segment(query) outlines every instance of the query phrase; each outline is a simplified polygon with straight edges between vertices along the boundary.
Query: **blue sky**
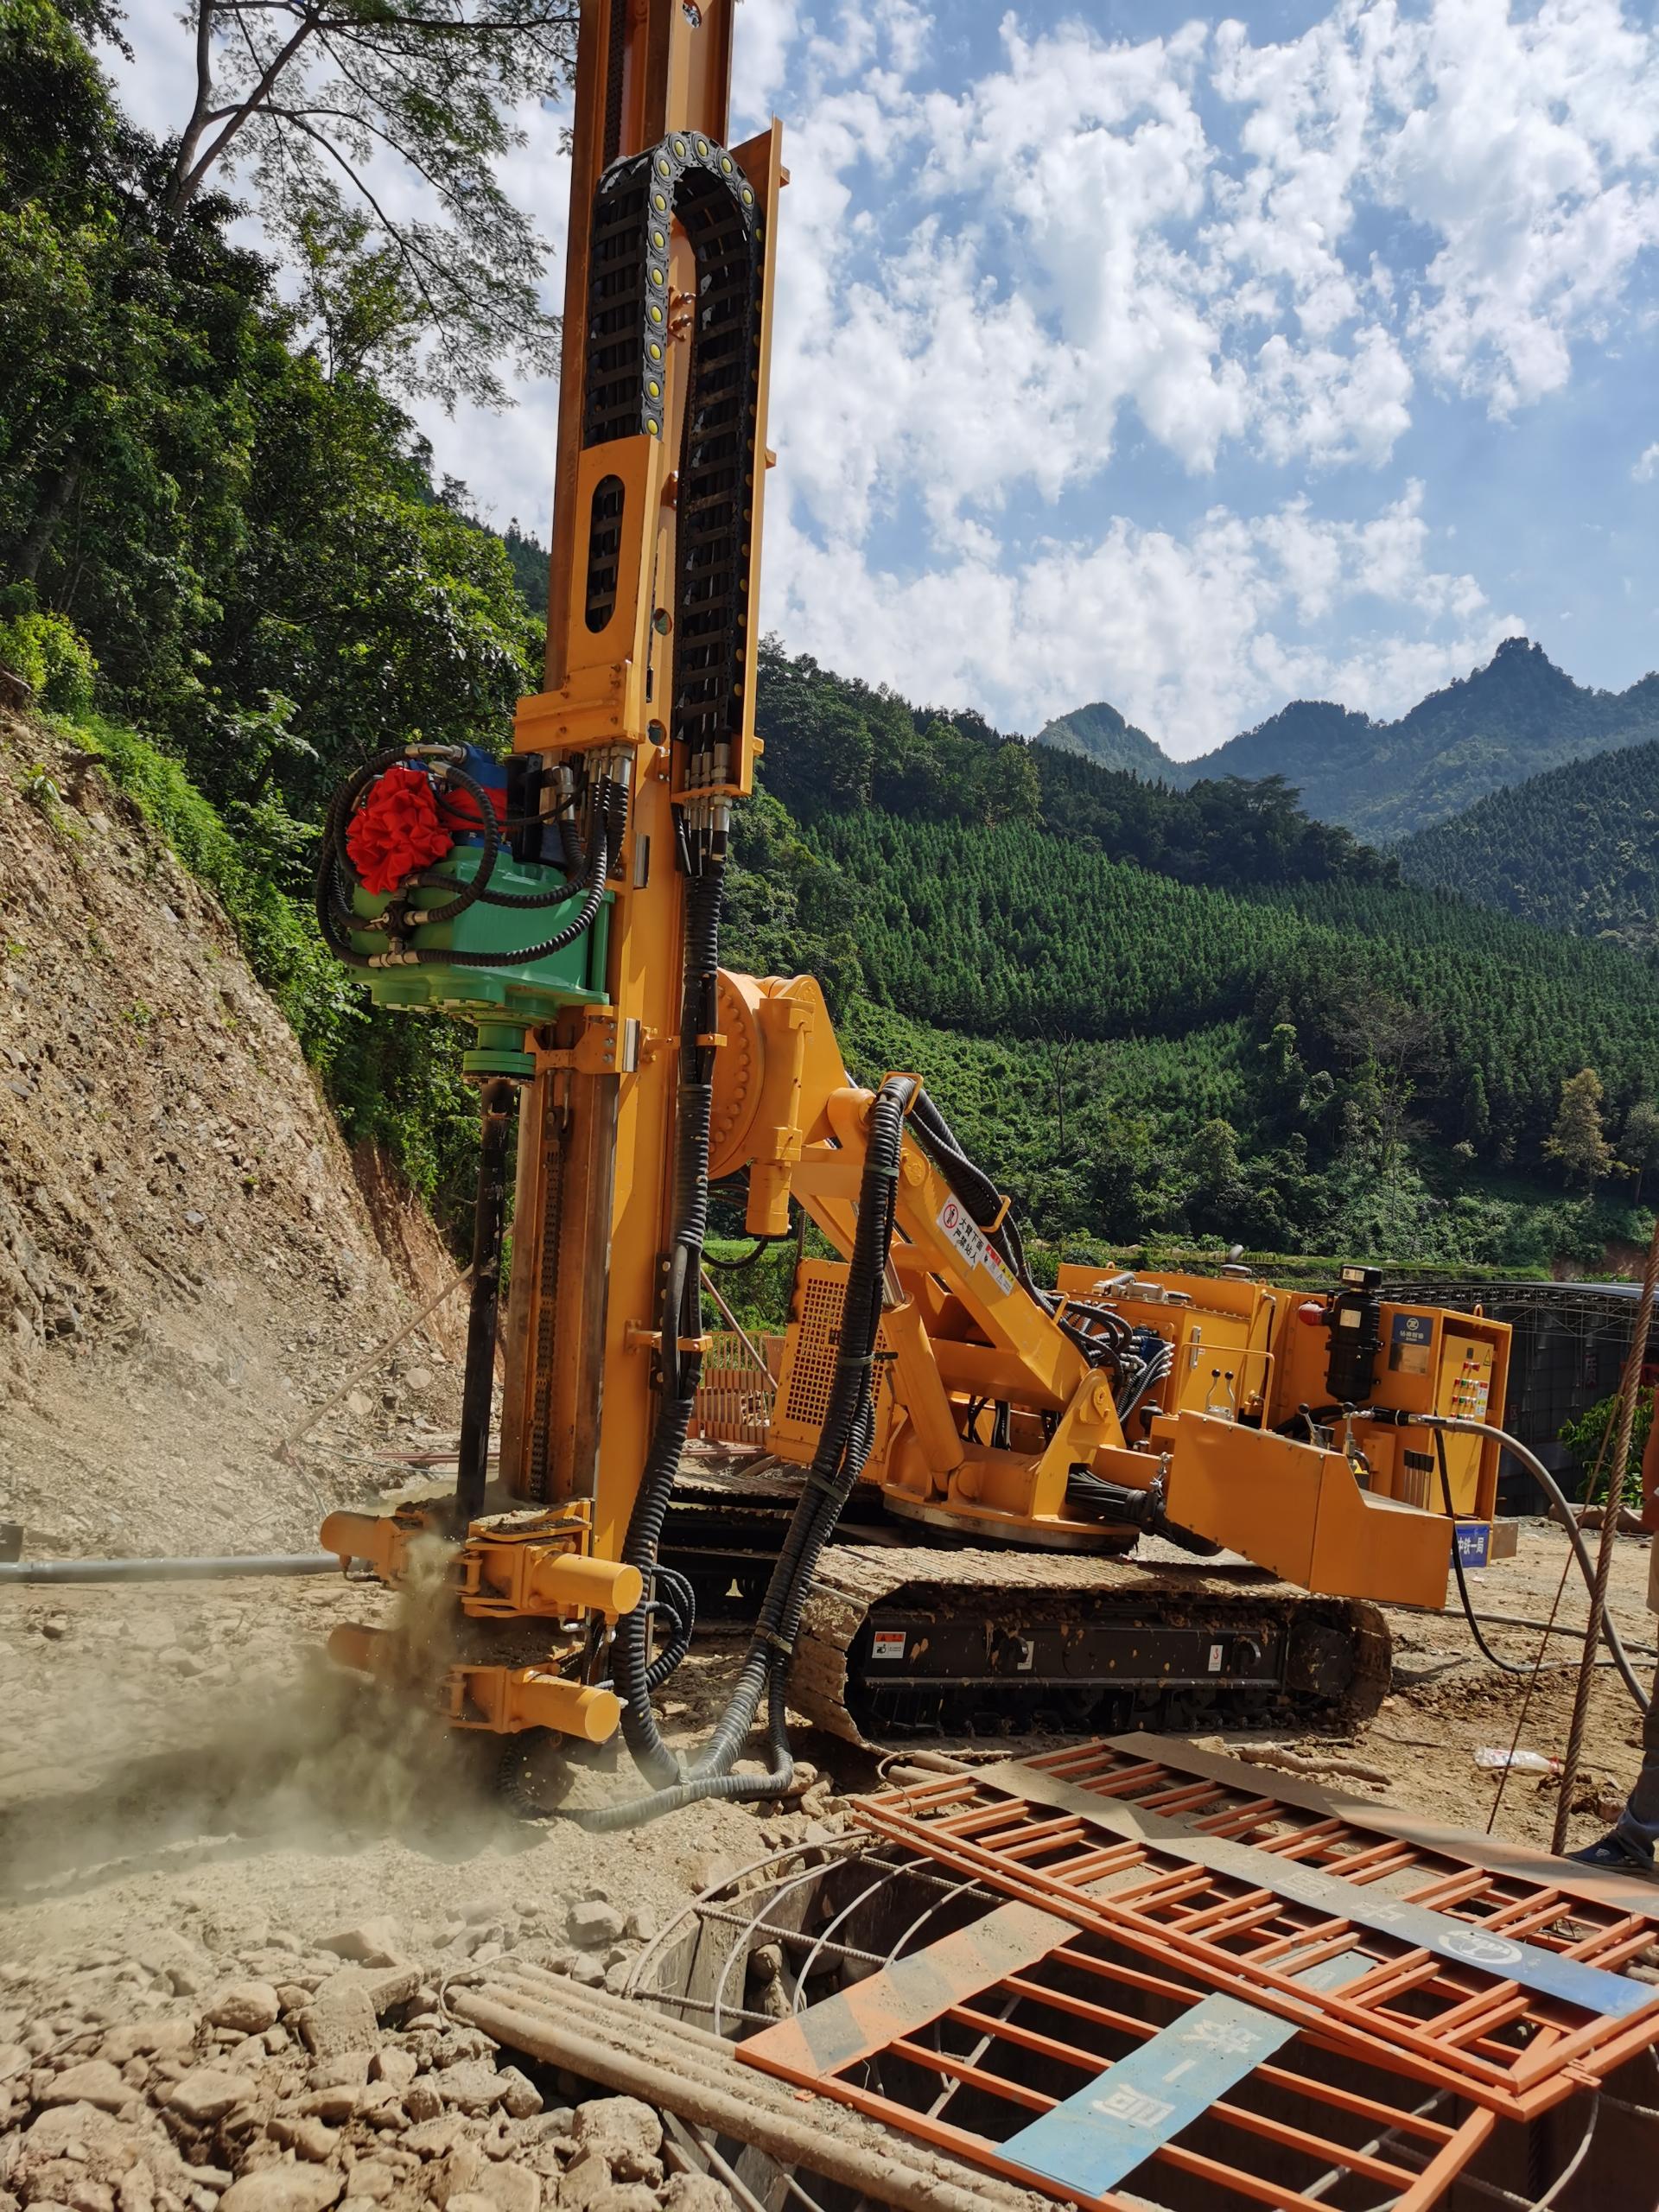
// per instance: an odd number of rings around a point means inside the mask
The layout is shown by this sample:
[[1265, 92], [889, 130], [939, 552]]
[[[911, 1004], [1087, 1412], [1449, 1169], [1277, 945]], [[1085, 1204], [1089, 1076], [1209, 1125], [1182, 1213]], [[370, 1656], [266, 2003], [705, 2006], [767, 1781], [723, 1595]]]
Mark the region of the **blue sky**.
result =
[[[1065, 707], [1104, 696], [1179, 755], [1202, 751], [1300, 695], [1394, 714], [1524, 630], [1581, 681], [1620, 688], [1659, 663], [1659, 37], [1652, 9], [1612, 0], [1263, 1], [1231, 16], [1116, 0], [1089, 8], [743, 0], [736, 28], [738, 137], [776, 110], [787, 128], [772, 425], [764, 612], [791, 647], [931, 702], [978, 705], [1004, 726], [1029, 731]], [[535, 385], [506, 416], [423, 415], [440, 465], [471, 484], [482, 512], [546, 531], [555, 390]], [[184, 40], [165, 0], [134, 0], [135, 66], [113, 67], [141, 119], [162, 129], [188, 105]], [[568, 179], [553, 113], [531, 114], [506, 177], [558, 241]]]

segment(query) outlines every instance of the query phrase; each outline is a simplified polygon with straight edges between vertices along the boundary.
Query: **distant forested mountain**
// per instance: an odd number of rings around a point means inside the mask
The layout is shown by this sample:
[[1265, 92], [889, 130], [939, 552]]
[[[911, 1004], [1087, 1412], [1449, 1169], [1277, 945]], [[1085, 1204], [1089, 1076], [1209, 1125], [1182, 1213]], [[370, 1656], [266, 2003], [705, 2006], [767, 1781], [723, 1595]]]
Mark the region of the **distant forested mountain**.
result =
[[[754, 973], [814, 972], [824, 982], [851, 1063], [865, 1077], [892, 1066], [923, 1066], [963, 1134], [1047, 1236], [1130, 1238], [1185, 1231], [1285, 1250], [1365, 1249], [1524, 1264], [1596, 1243], [1633, 1218], [1615, 1158], [1635, 1173], [1659, 1142], [1659, 997], [1651, 968], [1618, 947], [1583, 943], [1400, 880], [1394, 861], [1303, 813], [1280, 778], [1206, 779], [1180, 791], [996, 731], [979, 715], [923, 708], [767, 643], [758, 694], [761, 790], [737, 817], [724, 955]], [[1564, 1091], [1580, 1084], [1595, 1142], [1569, 1154], [1559, 1138]]]
[[1336, 702], [1298, 700], [1197, 760], [1176, 761], [1110, 706], [1101, 702], [1055, 719], [1039, 734], [1040, 742], [1178, 789], [1205, 779], [1281, 777], [1314, 818], [1346, 826], [1372, 843], [1387, 843], [1447, 818], [1489, 794], [1560, 765], [1659, 739], [1659, 674], [1650, 674], [1620, 694], [1580, 686], [1552, 663], [1540, 646], [1516, 638], [1502, 643], [1490, 664], [1424, 699], [1397, 721], [1383, 723]]
[[1620, 694], [1581, 687], [1553, 664], [1540, 646], [1517, 638], [1503, 641], [1489, 665], [1430, 696], [1395, 722], [1382, 723], [1329, 702], [1297, 702], [1190, 766], [1192, 774], [1283, 775], [1311, 815], [1346, 825], [1373, 842], [1389, 841], [1445, 819], [1491, 791], [1566, 763], [1659, 737], [1659, 674], [1650, 674]]
[[1078, 754], [1106, 768], [1121, 770], [1150, 781], [1162, 781], [1178, 789], [1192, 779], [1192, 764], [1173, 760], [1153, 739], [1128, 721], [1117, 709], [1104, 702], [1096, 702], [1052, 720], [1038, 733], [1037, 742], [1060, 751]]
[[1224, 889], [1251, 889], [1295, 882], [1395, 880], [1398, 868], [1340, 827], [1310, 820], [1281, 778], [1210, 779], [1179, 791], [1071, 753], [1003, 734], [975, 711], [917, 706], [890, 691], [823, 670], [810, 655], [790, 657], [768, 639], [760, 656], [756, 727], [766, 742], [765, 785], [804, 824], [874, 808], [903, 819], [995, 824], [1023, 821], [1039, 823], [1046, 833], [1179, 880]]
[[1644, 950], [1659, 944], [1659, 739], [1561, 766], [1488, 796], [1457, 816], [1416, 833], [1396, 848], [1403, 874], [1414, 884], [1454, 891], [1540, 924]]

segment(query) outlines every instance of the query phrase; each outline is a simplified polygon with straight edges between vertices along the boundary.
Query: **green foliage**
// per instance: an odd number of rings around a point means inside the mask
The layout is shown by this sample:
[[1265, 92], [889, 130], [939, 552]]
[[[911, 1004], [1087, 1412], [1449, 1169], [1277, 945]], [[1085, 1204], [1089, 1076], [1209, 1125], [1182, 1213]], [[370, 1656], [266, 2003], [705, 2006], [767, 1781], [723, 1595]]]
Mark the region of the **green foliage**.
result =
[[515, 585], [526, 612], [539, 624], [544, 624], [548, 612], [550, 549], [533, 537], [522, 531], [515, 517], [510, 520], [501, 542], [512, 571]]
[[901, 816], [982, 823], [1035, 819], [1040, 804], [1040, 784], [1023, 741], [1001, 736], [977, 714], [914, 708], [893, 693], [826, 672], [809, 656], [790, 657], [769, 637], [761, 645], [756, 728], [766, 746], [765, 785], [798, 819], [810, 823], [823, 813], [875, 805]]
[[[1586, 1409], [1576, 1421], [1570, 1421], [1560, 1431], [1560, 1441], [1567, 1447], [1587, 1484], [1599, 1459], [1604, 1471], [1597, 1489], [1603, 1497], [1607, 1494], [1607, 1460], [1614, 1451], [1619, 1408], [1618, 1392]], [[1642, 1460], [1654, 1417], [1655, 1391], [1651, 1386], [1637, 1389], [1629, 1452], [1619, 1495], [1623, 1503], [1639, 1510], [1642, 1503]]]
[[1634, 1197], [1640, 1199], [1643, 1181], [1659, 1163], [1659, 1107], [1648, 1098], [1640, 1098], [1630, 1107], [1618, 1147], [1619, 1163], [1634, 1177]]
[[254, 974], [276, 998], [311, 1058], [327, 1061], [353, 1012], [354, 993], [282, 879], [293, 872], [296, 827], [277, 798], [240, 810], [229, 823], [194, 786], [181, 764], [137, 733], [103, 718], [92, 718], [76, 728], [79, 741], [195, 877], [209, 887], [226, 911]]
[[71, 715], [85, 713], [92, 708], [96, 664], [89, 647], [68, 620], [59, 613], [33, 607], [33, 593], [25, 585], [0, 598], [0, 664], [27, 683], [38, 703], [49, 710]]
[[[1566, 1077], [1593, 1064], [1620, 1105], [1645, 1095], [1659, 1056], [1659, 1008], [1624, 955], [1535, 931], [1482, 910], [1391, 887], [1315, 886], [1266, 891], [1247, 899], [1180, 883], [1057, 841], [1030, 824], [988, 828], [898, 820], [869, 811], [820, 819], [811, 841], [859, 891], [858, 944], [874, 997], [938, 1026], [1029, 1037], [1167, 1035], [1243, 1019], [1293, 1024], [1303, 1068], [1280, 1068], [1269, 1118], [1326, 1151], [1340, 1138], [1340, 1109], [1349, 1107], [1382, 1153], [1420, 1122], [1450, 1144], [1469, 1136], [1468, 1096], [1478, 1068], [1487, 1096], [1491, 1156], [1539, 1158]], [[1331, 1078], [1318, 1098], [1306, 1090], [1314, 1071]]]
[[1639, 1233], [1632, 1209], [1538, 1181], [1564, 1083], [1589, 1064], [1599, 1069], [1638, 1146], [1659, 1054], [1659, 1013], [1636, 964], [1615, 950], [1552, 937], [1459, 899], [1404, 887], [1386, 860], [1301, 814], [1281, 780], [1205, 782], [1175, 792], [1039, 745], [1018, 755], [1038, 772], [1039, 808], [989, 820], [983, 767], [1008, 748], [976, 717], [944, 718], [767, 645], [760, 664], [765, 792], [740, 812], [726, 946], [733, 965], [827, 976], [847, 1049], [863, 1075], [919, 1066], [970, 1144], [1046, 1237], [1104, 1241], [1170, 1237], [1533, 1269], [1560, 1258], [1599, 1265], [1608, 1241]]
[[1236, 889], [1303, 881], [1390, 882], [1397, 874], [1394, 863], [1359, 845], [1348, 831], [1309, 820], [1282, 779], [1205, 780], [1182, 791], [1099, 765], [1079, 753], [1006, 738], [975, 714], [918, 709], [894, 694], [823, 671], [810, 656], [788, 657], [769, 639], [760, 653], [757, 728], [766, 746], [762, 773], [766, 786], [804, 823], [875, 808], [905, 820], [966, 824], [1030, 823], [1096, 852], [1185, 881]]
[[1452, 818], [1415, 833], [1397, 849], [1403, 874], [1415, 883], [1454, 891], [1549, 927], [1619, 942], [1632, 950], [1652, 951], [1659, 944], [1659, 740], [1568, 764], [1495, 792]]
[[1543, 1148], [1546, 1156], [1558, 1162], [1568, 1179], [1588, 1191], [1607, 1177], [1614, 1166], [1614, 1154], [1605, 1138], [1602, 1116], [1604, 1088], [1595, 1071], [1586, 1068], [1563, 1082], [1557, 1116]]
[[864, 982], [856, 934], [857, 905], [852, 888], [841, 870], [804, 839], [785, 810], [765, 791], [757, 791], [735, 814], [722, 929], [722, 957], [728, 965], [756, 976], [812, 974], [823, 988], [832, 1014], [839, 1018]]
[[[229, 798], [276, 785], [303, 807], [318, 806], [345, 770], [372, 752], [410, 740], [497, 744], [540, 658], [542, 632], [521, 607], [505, 547], [470, 518], [453, 487], [435, 497], [403, 418], [373, 389], [346, 379], [329, 383], [312, 359], [283, 355], [284, 367], [259, 393], [244, 511], [245, 546], [200, 641], [213, 680], [202, 696], [171, 720], [181, 750], [206, 789]], [[236, 711], [276, 696], [298, 702], [286, 728], [298, 748], [284, 760], [250, 753]]]
[[[181, 213], [166, 208], [162, 153], [120, 118], [87, 51], [47, 0], [10, 0], [0, 19], [0, 575], [73, 625], [97, 654], [99, 704], [165, 736], [206, 796], [221, 806], [281, 791], [297, 813], [316, 805], [346, 760], [408, 735], [493, 741], [540, 659], [540, 627], [524, 610], [503, 544], [472, 520], [454, 488], [434, 491], [427, 451], [397, 405], [352, 365], [349, 346], [308, 351], [262, 260], [226, 240], [229, 204], [197, 194]], [[314, 228], [308, 244], [318, 272], [350, 245]], [[43, 118], [67, 135], [73, 158], [41, 133]]]

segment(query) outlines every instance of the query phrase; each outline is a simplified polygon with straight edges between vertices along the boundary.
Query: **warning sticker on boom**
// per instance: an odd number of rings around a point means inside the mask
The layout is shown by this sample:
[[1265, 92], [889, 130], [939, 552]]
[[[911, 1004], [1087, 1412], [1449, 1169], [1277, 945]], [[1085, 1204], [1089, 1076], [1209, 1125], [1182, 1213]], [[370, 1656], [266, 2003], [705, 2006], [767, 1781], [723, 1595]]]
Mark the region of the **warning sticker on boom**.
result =
[[872, 1637], [872, 1658], [876, 1661], [901, 1662], [906, 1656], [906, 1637], [904, 1631], [876, 1630]]
[[971, 1268], [985, 1268], [1003, 1294], [1011, 1294], [1016, 1287], [1014, 1276], [969, 1215], [965, 1207], [954, 1197], [946, 1200], [938, 1217], [938, 1226]]

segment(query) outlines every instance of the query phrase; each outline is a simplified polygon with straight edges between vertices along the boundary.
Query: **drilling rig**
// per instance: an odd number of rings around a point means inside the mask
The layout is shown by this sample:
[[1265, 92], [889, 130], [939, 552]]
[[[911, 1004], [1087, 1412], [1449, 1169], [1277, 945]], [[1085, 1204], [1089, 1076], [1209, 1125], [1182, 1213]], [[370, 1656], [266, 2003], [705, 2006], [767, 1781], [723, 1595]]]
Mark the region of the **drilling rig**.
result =
[[[1317, 1299], [1232, 1272], [1173, 1276], [1067, 1266], [1052, 1289], [1037, 1283], [1006, 1196], [970, 1159], [916, 1071], [855, 1083], [813, 979], [744, 976], [721, 965], [721, 913], [732, 813], [752, 788], [769, 343], [781, 187], [780, 128], [728, 143], [733, 0], [584, 0], [581, 7], [545, 688], [520, 703], [509, 753], [416, 744], [368, 762], [337, 793], [325, 829], [319, 924], [379, 1005], [469, 1021], [483, 1129], [458, 1473], [454, 1495], [327, 1521], [323, 1546], [398, 1586], [437, 1572], [449, 1634], [436, 1697], [457, 1729], [626, 1741], [648, 1790], [618, 1821], [712, 1796], [761, 1796], [789, 1786], [788, 1707], [848, 1735], [1051, 1712], [1075, 1723], [1303, 1717], [1379, 1691], [1389, 1660], [1381, 1602], [1440, 1606], [1454, 1541], [1484, 1559], [1494, 1509], [1509, 1330], [1489, 1319], [1385, 1300], [1376, 1270], [1357, 1265]], [[793, 1484], [756, 1508], [699, 1498], [681, 1468], [705, 1351], [702, 1268], [712, 1186], [741, 1190], [749, 1234], [779, 1238], [799, 1209], [837, 1256], [798, 1264], [769, 1442]], [[699, 1754], [683, 1760], [664, 1744], [652, 1700], [687, 1652], [698, 1606], [732, 1589], [734, 1534], [741, 1520], [754, 1613], [730, 1702]], [[498, 1475], [491, 1480], [492, 1388], [510, 1181], [513, 1225]], [[389, 1634], [340, 1630], [334, 1656], [368, 1674], [395, 1672]], [[758, 1733], [766, 1771], [736, 1770]]]

